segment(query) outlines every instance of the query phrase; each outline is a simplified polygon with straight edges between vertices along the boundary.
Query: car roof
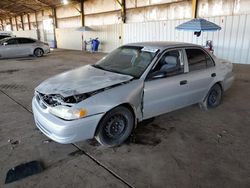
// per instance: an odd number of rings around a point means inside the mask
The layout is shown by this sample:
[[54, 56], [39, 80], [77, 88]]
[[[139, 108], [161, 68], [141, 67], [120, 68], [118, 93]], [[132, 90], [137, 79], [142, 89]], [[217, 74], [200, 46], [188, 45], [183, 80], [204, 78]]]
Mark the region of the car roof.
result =
[[199, 45], [188, 43], [179, 42], [167, 41], [155, 41], [153, 42], [142, 42], [126, 44], [125, 46], [134, 46], [149, 47], [156, 48], [162, 50], [169, 48], [178, 47], [202, 47]]

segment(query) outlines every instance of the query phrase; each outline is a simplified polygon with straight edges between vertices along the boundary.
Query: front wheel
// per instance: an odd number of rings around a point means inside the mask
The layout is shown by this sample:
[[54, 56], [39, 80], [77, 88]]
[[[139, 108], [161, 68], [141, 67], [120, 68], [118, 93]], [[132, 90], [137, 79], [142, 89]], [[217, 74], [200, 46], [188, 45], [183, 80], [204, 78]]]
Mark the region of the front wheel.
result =
[[38, 48], [34, 50], [34, 56], [38, 57], [42, 57], [44, 53], [42, 49]]
[[127, 108], [122, 106], [118, 106], [107, 113], [100, 122], [95, 137], [98, 142], [102, 145], [110, 147], [117, 146], [123, 143], [130, 135], [134, 126], [134, 117], [132, 112]]

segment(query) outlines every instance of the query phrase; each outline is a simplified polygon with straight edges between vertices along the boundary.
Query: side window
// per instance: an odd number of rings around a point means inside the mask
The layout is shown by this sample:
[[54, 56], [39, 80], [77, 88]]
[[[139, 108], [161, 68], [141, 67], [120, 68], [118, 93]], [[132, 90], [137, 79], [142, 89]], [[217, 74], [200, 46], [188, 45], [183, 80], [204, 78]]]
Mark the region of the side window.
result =
[[34, 43], [35, 41], [31, 39], [25, 38], [18, 38], [18, 40], [19, 44], [23, 44]]
[[186, 49], [186, 51], [188, 62], [189, 68], [189, 72], [197, 70], [207, 69], [206, 68], [214, 66], [214, 62], [213, 61], [205, 52], [200, 49]]
[[170, 50], [172, 51], [167, 51], [161, 58], [158, 62], [156, 66], [154, 67], [152, 72], [157, 74], [158, 72], [166, 74], [167, 78], [169, 76], [177, 75], [180, 74], [184, 72], [184, 65], [183, 58], [183, 54], [181, 50]]
[[18, 44], [17, 39], [8, 39], [10, 40], [6, 41], [8, 45], [13, 45]]
[[0, 40], [6, 38], [11, 36], [5, 35], [0, 35]]

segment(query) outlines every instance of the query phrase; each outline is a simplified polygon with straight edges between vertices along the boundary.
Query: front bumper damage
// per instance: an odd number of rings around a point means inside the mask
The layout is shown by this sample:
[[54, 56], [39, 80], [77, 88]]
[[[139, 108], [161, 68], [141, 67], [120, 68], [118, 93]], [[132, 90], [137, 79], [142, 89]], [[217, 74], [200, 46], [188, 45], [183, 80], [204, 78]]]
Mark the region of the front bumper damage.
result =
[[69, 121], [58, 118], [48, 112], [48, 109], [43, 109], [39, 104], [36, 98], [36, 96], [34, 96], [32, 102], [32, 106], [34, 117], [35, 122], [40, 131], [44, 133], [46, 136], [55, 141], [59, 143], [65, 144], [72, 143], [79, 141], [90, 139], [94, 137], [95, 131], [99, 122], [103, 115], [104, 114], [99, 114], [85, 117], [80, 119]]

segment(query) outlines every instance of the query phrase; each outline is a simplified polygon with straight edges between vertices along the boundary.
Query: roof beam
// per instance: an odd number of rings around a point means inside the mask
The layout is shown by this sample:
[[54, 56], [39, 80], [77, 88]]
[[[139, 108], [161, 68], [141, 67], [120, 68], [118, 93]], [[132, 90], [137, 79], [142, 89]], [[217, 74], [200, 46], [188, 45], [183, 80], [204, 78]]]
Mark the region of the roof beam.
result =
[[[28, 9], [33, 12], [36, 10], [32, 8], [31, 8], [28, 6], [23, 4], [23, 2], [19, 4], [18, 2], [17, 4], [25, 8], [26, 9]], [[8, 0], [11, 2], [16, 4], [17, 3], [12, 0]]]
[[44, 0], [36, 0], [36, 2], [38, 2], [48, 7], [53, 7], [53, 5], [49, 4], [48, 3], [43, 1]]

